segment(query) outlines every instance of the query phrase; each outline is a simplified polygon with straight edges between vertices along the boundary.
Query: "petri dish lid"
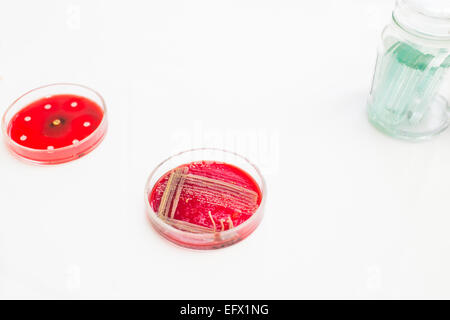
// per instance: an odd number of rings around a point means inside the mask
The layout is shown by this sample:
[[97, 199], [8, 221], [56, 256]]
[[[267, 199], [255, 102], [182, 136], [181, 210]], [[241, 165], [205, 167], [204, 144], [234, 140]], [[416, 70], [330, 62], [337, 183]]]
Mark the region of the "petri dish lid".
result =
[[422, 36], [443, 40], [450, 40], [450, 0], [397, 0], [396, 8], [393, 13], [394, 20], [401, 26], [407, 30]]

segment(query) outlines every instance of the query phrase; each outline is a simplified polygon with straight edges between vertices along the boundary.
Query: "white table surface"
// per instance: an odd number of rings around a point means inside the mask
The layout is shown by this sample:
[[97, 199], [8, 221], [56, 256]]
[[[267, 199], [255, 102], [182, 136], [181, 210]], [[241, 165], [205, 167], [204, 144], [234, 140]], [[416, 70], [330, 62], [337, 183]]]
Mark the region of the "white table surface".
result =
[[[378, 132], [367, 122], [365, 106], [381, 31], [389, 21], [394, 0], [277, 1], [249, 0], [221, 1], [90, 1], [72, 0], [21, 1], [5, 0], [0, 5], [0, 112], [24, 91], [52, 82], [75, 82], [93, 87], [103, 95], [109, 108], [110, 129], [104, 142], [88, 156], [68, 164], [44, 167], [26, 164], [14, 158], [2, 144], [0, 148], [0, 298], [224, 298], [450, 298], [450, 130], [425, 143], [411, 143], [395, 140]], [[223, 250], [200, 252], [180, 248], [161, 238], [149, 224], [144, 210], [143, 187], [150, 171], [161, 161], [175, 152], [205, 145], [235, 150], [259, 165], [267, 179], [268, 189], [265, 219], [247, 240]]]

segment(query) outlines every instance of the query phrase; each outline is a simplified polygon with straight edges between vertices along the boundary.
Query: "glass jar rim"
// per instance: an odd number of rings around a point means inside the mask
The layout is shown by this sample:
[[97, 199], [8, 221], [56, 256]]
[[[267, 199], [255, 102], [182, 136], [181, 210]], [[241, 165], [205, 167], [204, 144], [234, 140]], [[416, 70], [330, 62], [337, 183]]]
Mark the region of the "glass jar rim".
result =
[[444, 1], [440, 0], [425, 1], [421, 0], [397, 0], [395, 8], [392, 15], [394, 22], [406, 31], [412, 33], [417, 36], [437, 40], [450, 41], [450, 2], [444, 4]]

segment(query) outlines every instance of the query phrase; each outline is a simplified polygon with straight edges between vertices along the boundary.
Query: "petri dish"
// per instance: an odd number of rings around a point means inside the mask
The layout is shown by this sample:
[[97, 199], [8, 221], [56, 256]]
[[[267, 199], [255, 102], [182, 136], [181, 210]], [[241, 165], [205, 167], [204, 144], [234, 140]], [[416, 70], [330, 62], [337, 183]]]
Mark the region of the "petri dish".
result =
[[107, 130], [107, 112], [104, 100], [99, 93], [83, 85], [64, 83], [59, 83], [42, 86], [27, 92], [14, 101], [4, 113], [2, 121], [2, 129], [5, 142], [12, 153], [22, 159], [39, 164], [56, 164], [68, 162], [82, 157], [97, 147], [103, 139]]
[[178, 245], [194, 249], [217, 249], [229, 246], [247, 238], [257, 227], [263, 218], [266, 195], [266, 187], [264, 179], [258, 168], [244, 157], [229, 151], [218, 149], [203, 148], [185, 151], [168, 158], [157, 166], [149, 176], [145, 189], [145, 200], [148, 217], [154, 228], [165, 238]]

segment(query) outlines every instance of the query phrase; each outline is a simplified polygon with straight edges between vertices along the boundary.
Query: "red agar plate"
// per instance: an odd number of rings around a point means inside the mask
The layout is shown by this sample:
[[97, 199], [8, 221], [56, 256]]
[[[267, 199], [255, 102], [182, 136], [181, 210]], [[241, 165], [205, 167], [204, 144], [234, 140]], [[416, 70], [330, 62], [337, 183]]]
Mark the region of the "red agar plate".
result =
[[24, 159], [41, 164], [55, 164], [67, 162], [78, 158], [92, 151], [103, 139], [107, 129], [106, 107], [103, 99], [97, 92], [84, 86], [73, 84], [53, 84], [34, 89], [24, 94], [13, 103], [4, 114], [2, 123], [5, 140], [7, 145], [13, 153]]
[[198, 249], [213, 249], [225, 247], [242, 240], [255, 230], [262, 218], [265, 198], [265, 183], [258, 169], [244, 158], [234, 153], [216, 149], [197, 149], [184, 152], [170, 158], [158, 166], [149, 178], [146, 189], [146, 200], [149, 217], [155, 229], [172, 242], [182, 246]]

